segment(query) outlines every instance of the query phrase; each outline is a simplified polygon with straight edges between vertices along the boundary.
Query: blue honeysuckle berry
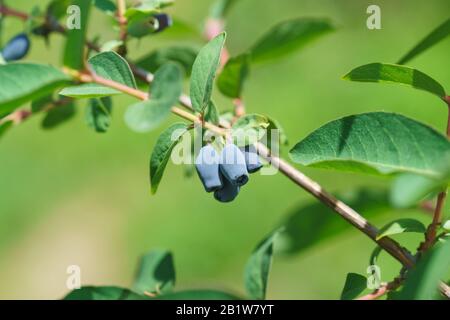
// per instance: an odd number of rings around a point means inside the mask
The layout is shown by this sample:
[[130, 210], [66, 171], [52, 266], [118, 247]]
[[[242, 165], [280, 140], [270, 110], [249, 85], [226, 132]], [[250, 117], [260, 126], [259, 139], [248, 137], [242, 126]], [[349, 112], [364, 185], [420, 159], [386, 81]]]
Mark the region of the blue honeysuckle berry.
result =
[[249, 177], [245, 160], [245, 156], [239, 148], [233, 144], [227, 144], [223, 149], [220, 158], [220, 170], [224, 177], [228, 179], [233, 185], [237, 186], [241, 186], [245, 185], [249, 181]]
[[30, 41], [27, 35], [22, 33], [16, 36], [9, 41], [5, 46], [2, 51], [2, 55], [5, 61], [9, 62], [10, 61], [14, 61], [19, 60], [25, 57], [29, 50], [30, 46]]
[[220, 175], [219, 168], [220, 156], [212, 146], [208, 145], [201, 149], [196, 159], [195, 164], [196, 169], [199, 177], [206, 191], [209, 192], [215, 191], [223, 187]]
[[156, 14], [152, 17], [157, 21], [155, 33], [160, 32], [171, 26], [172, 26], [173, 22], [171, 17], [168, 15], [164, 13], [160, 13], [162, 14]]
[[247, 170], [250, 173], [254, 173], [260, 170], [263, 166], [259, 159], [256, 149], [254, 145], [249, 145], [240, 149], [244, 153]]
[[223, 187], [220, 189], [215, 191], [214, 193], [214, 197], [217, 201], [225, 203], [233, 201], [238, 195], [240, 190], [240, 187], [233, 184], [224, 176], [222, 174]]

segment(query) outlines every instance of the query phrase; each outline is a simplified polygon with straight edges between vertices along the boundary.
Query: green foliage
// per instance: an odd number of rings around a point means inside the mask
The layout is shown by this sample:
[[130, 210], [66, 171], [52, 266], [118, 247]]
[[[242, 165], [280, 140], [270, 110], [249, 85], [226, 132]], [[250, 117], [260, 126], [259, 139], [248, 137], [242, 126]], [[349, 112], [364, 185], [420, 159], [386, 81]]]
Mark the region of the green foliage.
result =
[[329, 21], [325, 19], [307, 18], [299, 18], [291, 20], [285, 21], [278, 24], [272, 28], [260, 39], [256, 43], [250, 50], [253, 62], [262, 62], [285, 56], [292, 53], [297, 50], [304, 47], [309, 44], [314, 40], [334, 30], [334, 28]]
[[218, 125], [220, 121], [220, 114], [216, 106], [212, 100], [211, 100], [208, 106], [205, 111], [204, 117], [205, 121], [211, 122], [212, 123], [216, 125]]
[[[334, 213], [332, 209], [320, 202], [313, 202], [308, 204], [302, 203], [295, 207], [279, 224], [285, 230], [278, 236], [274, 252], [286, 255], [294, 255], [303, 252], [311, 247], [333, 239], [351, 229], [349, 224]], [[338, 198], [359, 212], [363, 213], [365, 218], [369, 219], [389, 210], [389, 205], [388, 192], [381, 190], [359, 189], [343, 194], [338, 194]]]
[[371, 63], [354, 69], [344, 76], [343, 79], [352, 81], [365, 82], [373, 82], [388, 83], [401, 84], [405, 85], [434, 94], [441, 98], [445, 97], [445, 91], [441, 84], [440, 84], [435, 80], [421, 71], [407, 67], [398, 65], [377, 63]]
[[140, 294], [150, 293], [151, 294], [164, 294], [172, 291], [175, 284], [175, 269], [172, 254], [165, 250], [153, 250], [142, 257], [138, 269], [133, 287], [134, 291]]
[[278, 229], [265, 238], [255, 249], [249, 259], [246, 266], [244, 275], [245, 285], [248, 294], [251, 299], [257, 299], [261, 300], [265, 299], [270, 268], [271, 266], [274, 243], [278, 235], [283, 229]]
[[109, 129], [111, 122], [112, 104], [112, 100], [108, 97], [98, 99], [90, 99], [87, 106], [85, 116], [86, 122], [88, 126], [94, 130], [99, 133], [104, 133]]
[[80, 29], [67, 30], [67, 38], [65, 47], [64, 54], [63, 62], [65, 66], [73, 69], [80, 70], [84, 68], [86, 33], [87, 35], [87, 25], [88, 25], [90, 9], [92, 4], [92, 0], [72, 0], [70, 5], [77, 5], [80, 9]]
[[110, 286], [101, 287], [87, 286], [80, 289], [76, 289], [63, 298], [63, 300], [147, 300], [151, 298], [139, 295], [131, 291], [131, 290], [118, 287]]
[[141, 1], [135, 6], [128, 8], [125, 14], [126, 17], [130, 20], [134, 19], [137, 16], [143, 14], [143, 15], [147, 15], [155, 13], [157, 13], [162, 9], [173, 4], [174, 0], [144, 0], [142, 1]]
[[348, 171], [388, 174], [399, 172], [410, 172], [430, 176], [440, 176], [439, 167], [441, 159], [445, 158], [450, 151], [450, 143], [447, 138], [432, 128], [401, 115], [381, 112], [374, 112], [345, 117], [331, 122], [316, 130], [294, 147], [289, 153], [295, 162], [308, 166]]
[[167, 63], [158, 70], [155, 75], [151, 90], [151, 99], [137, 103], [129, 107], [125, 114], [125, 121], [130, 128], [137, 132], [146, 132], [155, 128], [163, 122], [170, 114], [172, 106], [176, 104], [182, 92], [183, 73], [178, 64], [171, 63]]
[[268, 118], [262, 115], [256, 114], [248, 114], [243, 116], [236, 120], [232, 127], [232, 136], [237, 146], [242, 147], [254, 143], [260, 140], [266, 134], [266, 130], [269, 126], [269, 122]]
[[[394, 206], [399, 207], [409, 207], [418, 203], [431, 194], [436, 193], [440, 191], [445, 190], [450, 182], [450, 165], [448, 161], [443, 165], [447, 166], [438, 177], [434, 178], [413, 174], [403, 174], [397, 177], [392, 184], [391, 193], [391, 201]], [[448, 156], [444, 159], [448, 160]]]
[[74, 102], [70, 101], [69, 103], [50, 109], [46, 114], [42, 122], [42, 127], [45, 129], [52, 129], [70, 120], [75, 116], [76, 110]]
[[113, 14], [116, 12], [117, 8], [116, 4], [111, 0], [93, 0], [93, 3], [96, 8], [100, 10], [109, 14]]
[[423, 52], [441, 41], [447, 37], [450, 33], [450, 18], [449, 18], [435, 29], [414, 47], [405, 55], [399, 60], [398, 64], [404, 64], [408, 62]]
[[190, 75], [192, 68], [193, 64], [198, 53], [198, 51], [189, 47], [183, 46], [173, 46], [171, 47], [161, 48], [154, 51], [148, 55], [138, 60], [136, 63], [137, 66], [149, 71], [153, 73], [163, 65], [169, 62], [176, 62], [180, 64], [183, 68], [186, 75]]
[[190, 94], [194, 110], [200, 113], [202, 113], [208, 105], [211, 99], [214, 79], [220, 62], [221, 52], [225, 41], [226, 35], [225, 33], [221, 33], [200, 50], [199, 54], [198, 54], [193, 66], [190, 85]]
[[401, 300], [427, 300], [436, 298], [439, 280], [447, 273], [450, 267], [450, 241], [437, 244], [421, 258], [416, 266], [408, 273], [407, 278], [402, 289], [394, 298]]
[[377, 241], [384, 237], [389, 236], [395, 235], [403, 233], [412, 233], [410, 232], [419, 233], [423, 233], [426, 231], [426, 227], [420, 221], [413, 219], [408, 219], [399, 219], [391, 222], [383, 227], [379, 232], [376, 238]]
[[225, 95], [231, 98], [239, 98], [241, 97], [244, 84], [249, 72], [250, 62], [250, 56], [247, 54], [243, 54], [233, 58], [229, 59], [224, 68], [220, 74], [217, 81], [217, 85], [220, 91]]
[[212, 290], [188, 290], [179, 292], [166, 294], [161, 296], [156, 299], [160, 300], [240, 300], [240, 298], [236, 295], [220, 291]]
[[46, 65], [23, 63], [13, 63], [15, 64], [0, 65], [0, 114], [5, 114], [11, 111], [29, 101], [41, 98], [47, 96], [56, 89], [61, 87], [70, 82], [69, 77], [54, 67]]
[[122, 94], [122, 92], [111, 88], [96, 84], [92, 83], [85, 84], [67, 87], [63, 89], [59, 93], [60, 95], [68, 97], [80, 99], [83, 98], [97, 98], [113, 96]]
[[183, 135], [188, 129], [186, 125], [182, 123], [176, 123], [171, 126], [162, 133], [157, 140], [151, 156], [150, 163], [150, 174], [151, 190], [154, 195], [157, 190], [172, 151]]
[[366, 277], [359, 274], [353, 273], [348, 273], [346, 279], [344, 287], [342, 291], [340, 299], [343, 300], [352, 300], [356, 298], [363, 292], [364, 292], [367, 287], [367, 281]]

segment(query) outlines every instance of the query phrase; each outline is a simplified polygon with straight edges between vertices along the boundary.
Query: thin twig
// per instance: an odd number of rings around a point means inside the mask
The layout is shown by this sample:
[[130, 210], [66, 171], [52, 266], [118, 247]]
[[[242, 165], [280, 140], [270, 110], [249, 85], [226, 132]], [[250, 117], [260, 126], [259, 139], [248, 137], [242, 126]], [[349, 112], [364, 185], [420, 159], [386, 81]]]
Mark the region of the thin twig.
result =
[[117, 19], [119, 24], [120, 32], [120, 40], [122, 41], [122, 45], [119, 48], [119, 52], [122, 56], [126, 56], [127, 52], [126, 41], [127, 41], [128, 33], [127, 28], [128, 22], [126, 16], [125, 18], [126, 6], [126, 1], [124, 0], [117, 0]]
[[[436, 205], [434, 212], [432, 223], [428, 227], [425, 233], [425, 239], [420, 245], [418, 250], [420, 254], [426, 251], [433, 246], [435, 242], [438, 229], [442, 221], [443, 213], [443, 209], [445, 202], [447, 194], [447, 189], [438, 194]], [[448, 112], [446, 133], [448, 138], [450, 138], [450, 96], [446, 96], [443, 100], [447, 103], [448, 108]]]

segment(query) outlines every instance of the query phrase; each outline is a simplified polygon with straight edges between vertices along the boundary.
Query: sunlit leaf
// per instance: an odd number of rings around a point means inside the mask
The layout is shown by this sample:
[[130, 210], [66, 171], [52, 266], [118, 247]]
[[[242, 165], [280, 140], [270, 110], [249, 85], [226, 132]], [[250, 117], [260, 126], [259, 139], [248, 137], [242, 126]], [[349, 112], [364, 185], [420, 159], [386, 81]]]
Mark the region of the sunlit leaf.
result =
[[374, 112], [345, 117], [331, 122], [316, 130], [295, 146], [290, 152], [292, 159], [296, 162], [307, 166], [347, 171], [384, 174], [390, 174], [398, 172], [409, 172], [434, 177], [439, 176], [438, 166], [450, 151], [450, 141], [443, 135], [434, 129], [416, 121], [401, 115], [381, 112]]
[[365, 82], [371, 82], [388, 83], [405, 85], [434, 94], [441, 98], [445, 98], [445, 91], [442, 85], [432, 78], [421, 71], [408, 67], [399, 65], [378, 63], [373, 63], [361, 66], [354, 69], [344, 76], [343, 79], [352, 81]]

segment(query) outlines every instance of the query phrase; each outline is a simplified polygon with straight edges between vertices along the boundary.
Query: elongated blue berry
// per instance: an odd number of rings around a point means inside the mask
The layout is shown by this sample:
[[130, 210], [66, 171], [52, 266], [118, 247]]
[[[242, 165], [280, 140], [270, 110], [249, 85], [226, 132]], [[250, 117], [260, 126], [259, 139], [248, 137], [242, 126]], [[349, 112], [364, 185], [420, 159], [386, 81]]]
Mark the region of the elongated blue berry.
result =
[[232, 184], [226, 177], [222, 176], [223, 186], [222, 188], [214, 192], [214, 196], [217, 201], [224, 202], [224, 203], [233, 201], [237, 196], [239, 194], [240, 188], [241, 187]]
[[254, 173], [260, 170], [263, 166], [259, 159], [256, 149], [254, 145], [249, 145], [241, 149], [244, 153], [247, 170], [250, 173]]
[[228, 179], [233, 185], [237, 186], [241, 186], [245, 185], [249, 181], [249, 177], [245, 160], [245, 157], [241, 150], [236, 146], [232, 144], [227, 144], [223, 149], [221, 154], [220, 161], [220, 170], [224, 177]]
[[29, 50], [30, 46], [30, 40], [26, 34], [19, 34], [10, 40], [5, 46], [2, 51], [2, 55], [5, 61], [9, 62], [10, 61], [14, 61], [19, 60], [26, 56]]
[[196, 159], [195, 164], [198, 175], [203, 184], [204, 187], [207, 192], [211, 192], [222, 188], [222, 183], [220, 175], [219, 168], [220, 156], [212, 146], [208, 145], [201, 149]]
[[171, 17], [168, 15], [163, 13], [161, 14], [155, 14], [153, 17], [157, 22], [155, 33], [160, 32], [171, 26], [172, 26], [173, 22]]

